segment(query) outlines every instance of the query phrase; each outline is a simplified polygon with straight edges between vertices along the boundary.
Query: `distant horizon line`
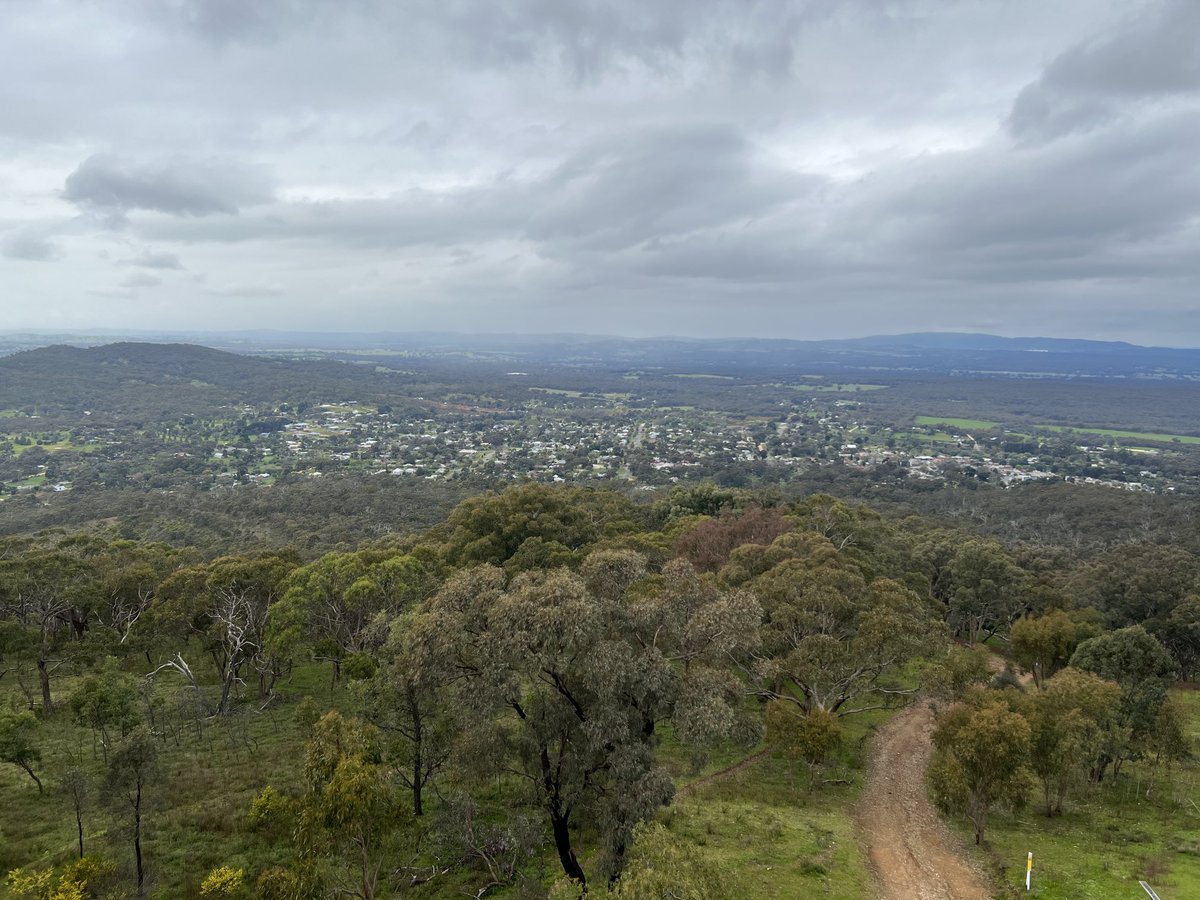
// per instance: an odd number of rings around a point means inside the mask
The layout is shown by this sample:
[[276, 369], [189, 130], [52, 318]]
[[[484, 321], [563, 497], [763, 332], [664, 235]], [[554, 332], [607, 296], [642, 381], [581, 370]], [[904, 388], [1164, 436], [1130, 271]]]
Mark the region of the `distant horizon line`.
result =
[[642, 337], [603, 332], [535, 331], [398, 330], [331, 330], [259, 328], [235, 329], [169, 328], [122, 328], [81, 326], [74, 328], [37, 329], [31, 328], [0, 328], [0, 336], [37, 338], [94, 336], [117, 337], [154, 336], [247, 338], [258, 337], [394, 338], [401, 337], [513, 338], [613, 340], [636, 342], [671, 341], [694, 343], [713, 343], [747, 341], [777, 343], [820, 344], [925, 337], [975, 337], [1017, 342], [1027, 341], [1100, 344], [1141, 349], [1200, 350], [1200, 345], [1139, 344], [1127, 340], [1037, 335], [1007, 335], [983, 331], [941, 330], [862, 334], [846, 337], [802, 338], [753, 335], [734, 335], [722, 337], [704, 337], [675, 334], [663, 334]]

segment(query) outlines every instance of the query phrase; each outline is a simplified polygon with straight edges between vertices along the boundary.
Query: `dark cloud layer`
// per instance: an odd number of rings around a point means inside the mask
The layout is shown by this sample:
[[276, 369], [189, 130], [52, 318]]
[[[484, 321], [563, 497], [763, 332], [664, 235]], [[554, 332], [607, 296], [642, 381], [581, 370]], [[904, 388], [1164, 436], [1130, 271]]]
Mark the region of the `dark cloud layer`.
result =
[[[0, 266], [13, 307], [0, 306], [0, 327], [28, 324], [21, 310], [36, 309], [66, 323], [158, 327], [448, 328], [815, 336], [945, 328], [1092, 336], [1199, 345], [1200, 281], [1200, 4], [1189, 0], [790, 0], [515, 0], [505, 3], [278, 0], [141, 0], [84, 6], [11, 4], [0, 44]], [[87, 295], [123, 298], [118, 309], [76, 300]]]
[[1135, 108], [1157, 100], [1187, 96], [1200, 90], [1200, 4], [1190, 0], [1168, 0], [1137, 11], [1113, 30], [1068, 47], [1049, 64], [1039, 78], [1023, 89], [1016, 99], [1009, 122], [1014, 135], [1023, 139], [1046, 139], [1088, 130], [1106, 124]]
[[216, 214], [235, 215], [242, 204], [264, 202], [271, 193], [248, 172], [209, 163], [175, 160], [167, 162], [146, 163], [104, 155], [94, 155], [86, 159], [66, 178], [63, 199], [84, 209], [122, 215], [132, 210], [144, 210], [184, 216], [202, 216]]
[[8, 259], [36, 262], [44, 262], [56, 259], [59, 255], [59, 249], [49, 239], [31, 229], [19, 228], [0, 235], [0, 255]]
[[134, 257], [126, 258], [119, 260], [120, 265], [151, 269], [182, 270], [184, 266], [176, 254], [168, 252], [147, 250]]

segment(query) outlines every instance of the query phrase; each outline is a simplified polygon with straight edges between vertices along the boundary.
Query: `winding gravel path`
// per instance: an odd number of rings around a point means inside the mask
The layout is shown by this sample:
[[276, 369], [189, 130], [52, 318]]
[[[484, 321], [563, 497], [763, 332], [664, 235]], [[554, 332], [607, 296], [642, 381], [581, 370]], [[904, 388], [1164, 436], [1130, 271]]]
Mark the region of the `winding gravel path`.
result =
[[959, 841], [944, 827], [928, 798], [925, 775], [932, 752], [933, 714], [924, 703], [902, 711], [879, 730], [874, 739], [873, 758], [869, 777], [855, 813], [877, 879], [878, 895], [882, 900], [990, 900], [994, 896], [982, 874], [972, 865]]

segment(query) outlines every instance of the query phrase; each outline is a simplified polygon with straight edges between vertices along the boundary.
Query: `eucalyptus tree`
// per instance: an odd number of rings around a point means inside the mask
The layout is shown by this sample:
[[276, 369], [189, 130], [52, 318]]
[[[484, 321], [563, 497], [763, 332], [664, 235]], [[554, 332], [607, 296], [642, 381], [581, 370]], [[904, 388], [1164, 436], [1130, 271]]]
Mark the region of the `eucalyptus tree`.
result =
[[562, 550], [577, 554], [604, 537], [638, 531], [642, 514], [629, 500], [614, 491], [572, 487], [554, 487], [530, 483], [507, 490], [497, 495], [484, 495], [466, 500], [452, 512], [444, 528], [446, 556], [455, 565], [487, 564], [503, 565], [520, 551], [528, 540], [527, 556]]
[[930, 770], [930, 779], [936, 801], [944, 811], [964, 814], [973, 825], [976, 845], [982, 842], [991, 812], [998, 806], [1018, 808], [1024, 803], [1028, 780], [1025, 768], [1030, 756], [1031, 728], [1025, 718], [1012, 710], [1004, 700], [979, 694], [952, 707], [940, 719], [934, 733], [935, 755]]
[[1109, 762], [1114, 766], [1114, 772], [1118, 773], [1124, 760], [1135, 757], [1139, 746], [1154, 727], [1155, 720], [1167, 697], [1169, 688], [1179, 673], [1175, 661], [1163, 645], [1139, 624], [1106, 633], [1082, 642], [1076, 649], [1070, 660], [1070, 667], [1093, 673], [1119, 685], [1121, 693], [1117, 716], [1118, 725], [1126, 731], [1127, 739], [1102, 754], [1096, 769], [1096, 780], [1102, 780]]
[[119, 539], [107, 545], [99, 552], [94, 561], [99, 582], [96, 599], [95, 616], [96, 622], [111, 631], [113, 643], [125, 653], [134, 649], [146, 655], [148, 664], [152, 664], [150, 650], [154, 642], [154, 635], [144, 625], [157, 597], [160, 585], [177, 568], [196, 561], [194, 551], [181, 550], [162, 543], [143, 543]]
[[1186, 679], [1193, 679], [1200, 676], [1200, 595], [1194, 594], [1186, 598], [1173, 608], [1167, 616], [1147, 626], [1169, 651], [1177, 662], [1181, 676]]
[[[397, 796], [380, 750], [377, 730], [366, 724], [330, 711], [316, 723], [305, 751], [305, 791], [299, 802], [296, 832], [302, 851], [331, 859], [338, 894], [373, 900], [379, 895], [384, 862], [406, 839], [404, 804]], [[352, 874], [344, 878], [343, 870]]]
[[289, 574], [281, 601], [271, 624], [268, 645], [277, 653], [288, 653], [299, 647], [307, 647], [316, 659], [332, 663], [332, 684], [340, 680], [342, 662], [350, 654], [378, 651], [386, 639], [390, 620], [427, 594], [430, 589], [432, 574], [418, 556], [391, 550], [369, 550], [356, 552], [331, 552]]
[[1023, 617], [1013, 624], [1010, 634], [1010, 642], [1015, 660], [1023, 669], [1031, 674], [1036, 685], [1040, 687], [1069, 661], [1077, 645], [1077, 627], [1065, 611], [1055, 610], [1038, 617]]
[[760, 647], [735, 656], [747, 679], [752, 692], [766, 699], [792, 704], [808, 715], [819, 710], [840, 716], [894, 705], [914, 692], [888, 683], [914, 657], [938, 651], [945, 642], [942, 627], [928, 602], [902, 584], [887, 578], [867, 579], [856, 562], [822, 535], [786, 535], [755, 554], [735, 553], [727, 567], [752, 590], [763, 606]]
[[92, 730], [94, 755], [97, 737], [106, 760], [112, 741], [109, 729], [116, 729], [123, 738], [141, 719], [138, 707], [139, 695], [137, 681], [134, 677], [121, 671], [115, 658], [107, 658], [99, 671], [87, 674], [71, 696], [70, 704], [76, 724], [86, 726]]
[[1031, 726], [1030, 769], [1042, 787], [1044, 810], [1048, 817], [1061, 814], [1066, 797], [1077, 783], [1097, 776], [1100, 764], [1127, 740], [1127, 730], [1122, 728], [1119, 719], [1120, 687], [1114, 682], [1080, 669], [1065, 668], [1046, 681], [1044, 690], [1035, 692], [1024, 701], [1022, 711]]
[[142, 843], [145, 816], [149, 803], [150, 790], [162, 774], [157, 746], [149, 730], [144, 726], [138, 726], [121, 741], [109, 759], [106, 785], [112, 800], [127, 822], [134, 849], [138, 896], [145, 897], [145, 867]]
[[42, 782], [34, 770], [34, 766], [41, 761], [41, 754], [34, 737], [38, 727], [37, 717], [29, 710], [15, 710], [0, 704], [0, 762], [10, 763], [22, 769], [36, 784], [40, 793], [44, 791]]
[[392, 621], [388, 640], [382, 651], [383, 662], [368, 690], [369, 719], [391, 738], [398, 758], [397, 776], [410, 792], [413, 816], [423, 816], [426, 792], [450, 762], [453, 746], [456, 702], [453, 689], [458, 673], [428, 648], [412, 627], [413, 615], [407, 614]]
[[[566, 569], [521, 573], [509, 583], [503, 570], [490, 566], [470, 568], [453, 577], [412, 621], [413, 639], [429, 650], [443, 670], [457, 678], [462, 739], [485, 745], [489, 755], [476, 751], [477, 764], [489, 757], [497, 771], [520, 778], [544, 813], [565, 875], [585, 885], [586, 876], [575, 849], [575, 832], [582, 822], [594, 823], [602, 835], [608, 873], [619, 871], [635, 825], [648, 818], [673, 795], [671, 779], [653, 760], [657, 723], [670, 717], [692, 716], [724, 728], [735, 718], [728, 710], [714, 713], [708, 709], [731, 701], [707, 679], [687, 680], [676, 660], [689, 655], [695, 663], [707, 647], [716, 652], [725, 634], [736, 634], [741, 620], [721, 621], [711, 603], [698, 603], [693, 614], [676, 616], [653, 595], [664, 588], [657, 582], [643, 595], [645, 561], [630, 551], [596, 551], [585, 560], [578, 575]], [[683, 700], [688, 691], [707, 692], [707, 702]]]
[[54, 709], [50, 675], [78, 648], [79, 639], [87, 632], [95, 585], [94, 572], [88, 560], [66, 548], [33, 544], [18, 553], [0, 559], [0, 610], [26, 634], [10, 636], [22, 653], [31, 657], [37, 671], [43, 712], [50, 715]]
[[1024, 571], [1016, 565], [1007, 549], [996, 540], [964, 535], [957, 531], [941, 530], [926, 535], [914, 543], [914, 555], [925, 571], [931, 596], [942, 606], [945, 620], [956, 636], [975, 643], [1007, 628], [1024, 609], [1026, 580]]

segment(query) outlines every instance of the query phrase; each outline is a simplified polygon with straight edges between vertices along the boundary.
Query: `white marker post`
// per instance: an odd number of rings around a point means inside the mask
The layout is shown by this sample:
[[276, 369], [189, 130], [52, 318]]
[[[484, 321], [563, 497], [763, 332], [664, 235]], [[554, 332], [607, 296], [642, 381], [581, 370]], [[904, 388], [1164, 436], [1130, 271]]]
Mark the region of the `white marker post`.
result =
[[1026, 888], [1028, 893], [1031, 889], [1031, 878], [1033, 862], [1033, 854], [1030, 850], [1027, 859]]

